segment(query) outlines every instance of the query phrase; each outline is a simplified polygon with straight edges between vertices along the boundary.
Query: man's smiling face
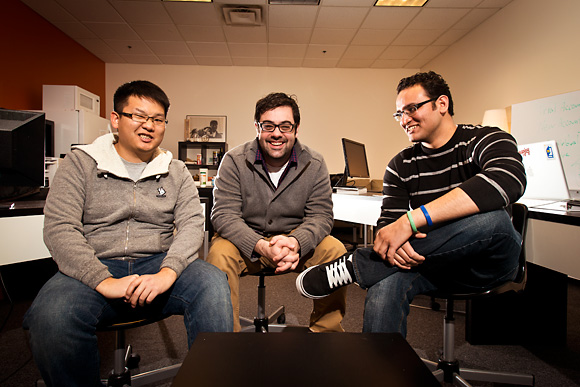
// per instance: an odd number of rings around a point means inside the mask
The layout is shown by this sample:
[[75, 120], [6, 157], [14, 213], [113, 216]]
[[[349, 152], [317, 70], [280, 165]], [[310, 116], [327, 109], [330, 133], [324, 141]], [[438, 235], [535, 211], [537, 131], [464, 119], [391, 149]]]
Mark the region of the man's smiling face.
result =
[[[297, 135], [298, 126], [291, 132], [283, 134], [277, 126], [273, 132], [263, 132], [256, 123], [256, 128], [258, 135], [260, 149], [267, 164], [277, 167], [283, 166], [289, 160]], [[282, 106], [265, 112], [260, 118], [260, 122], [268, 121], [276, 125], [284, 123], [294, 124], [292, 108], [289, 106]]]

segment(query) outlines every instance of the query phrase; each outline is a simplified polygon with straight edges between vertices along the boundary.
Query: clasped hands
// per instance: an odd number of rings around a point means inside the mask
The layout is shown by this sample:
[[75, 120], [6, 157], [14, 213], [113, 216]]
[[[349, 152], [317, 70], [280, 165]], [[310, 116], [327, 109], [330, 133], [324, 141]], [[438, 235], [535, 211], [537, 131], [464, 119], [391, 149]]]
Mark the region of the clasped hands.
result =
[[425, 238], [427, 234], [420, 232], [414, 234], [412, 229], [406, 216], [402, 216], [394, 222], [382, 228], [378, 231], [374, 241], [373, 250], [392, 265], [407, 270], [424, 262], [425, 257], [415, 252], [409, 241], [412, 238]]
[[299, 242], [293, 237], [282, 235], [277, 235], [268, 241], [264, 239], [260, 239], [256, 245], [255, 251], [262, 256], [267, 258], [276, 265], [275, 273], [278, 274], [290, 271], [295, 270], [299, 262], [300, 257], [299, 254], [300, 249]]
[[150, 303], [159, 295], [167, 291], [173, 285], [177, 278], [176, 272], [166, 267], [155, 274], [141, 275], [136, 274], [120, 278], [116, 278], [110, 277], [102, 281], [95, 289], [97, 291], [105, 297], [111, 299], [117, 299], [122, 298], [134, 308]]

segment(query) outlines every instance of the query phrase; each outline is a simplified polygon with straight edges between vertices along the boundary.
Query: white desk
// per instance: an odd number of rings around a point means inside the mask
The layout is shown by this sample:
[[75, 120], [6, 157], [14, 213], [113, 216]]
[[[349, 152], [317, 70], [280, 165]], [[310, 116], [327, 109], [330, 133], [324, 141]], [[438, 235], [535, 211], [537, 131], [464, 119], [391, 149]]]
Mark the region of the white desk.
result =
[[[52, 257], [51, 256], [43, 241], [44, 216], [42, 213], [42, 207], [45, 203], [35, 202], [36, 206], [32, 214], [20, 216], [10, 216], [0, 217], [0, 254], [0, 266], [5, 265]], [[208, 233], [204, 222], [203, 255], [202, 259], [207, 258], [209, 246]], [[203, 211], [203, 215], [207, 222], [207, 215], [206, 210], [207, 200], [203, 197], [201, 201]], [[22, 202], [21, 205], [25, 210], [27, 209], [26, 202]], [[8, 212], [11, 210], [4, 210]]]
[[372, 194], [342, 194], [332, 193], [334, 219], [364, 225], [364, 242], [365, 248], [367, 243], [367, 226], [376, 226], [381, 211], [382, 195]]

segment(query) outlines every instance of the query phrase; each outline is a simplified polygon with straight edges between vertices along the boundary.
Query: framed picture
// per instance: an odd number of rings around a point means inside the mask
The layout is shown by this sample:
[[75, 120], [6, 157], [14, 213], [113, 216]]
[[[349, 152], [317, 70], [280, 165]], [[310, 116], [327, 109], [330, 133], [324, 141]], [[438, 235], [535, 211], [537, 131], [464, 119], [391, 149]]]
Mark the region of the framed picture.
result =
[[227, 128], [227, 116], [223, 116], [187, 115], [185, 121], [185, 141], [198, 142], [226, 142]]

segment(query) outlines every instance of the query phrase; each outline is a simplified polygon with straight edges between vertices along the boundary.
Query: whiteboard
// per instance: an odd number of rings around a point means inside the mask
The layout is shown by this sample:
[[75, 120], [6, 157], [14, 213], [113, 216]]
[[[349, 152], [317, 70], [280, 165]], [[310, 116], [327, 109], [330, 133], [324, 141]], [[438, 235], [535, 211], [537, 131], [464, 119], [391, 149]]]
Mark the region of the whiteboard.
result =
[[573, 190], [580, 190], [580, 91], [568, 93], [512, 105], [512, 115], [511, 132], [519, 144], [539, 142], [549, 140], [556, 140], [569, 188]]

